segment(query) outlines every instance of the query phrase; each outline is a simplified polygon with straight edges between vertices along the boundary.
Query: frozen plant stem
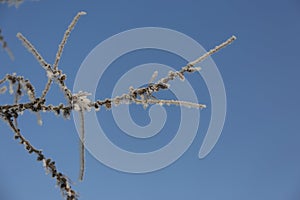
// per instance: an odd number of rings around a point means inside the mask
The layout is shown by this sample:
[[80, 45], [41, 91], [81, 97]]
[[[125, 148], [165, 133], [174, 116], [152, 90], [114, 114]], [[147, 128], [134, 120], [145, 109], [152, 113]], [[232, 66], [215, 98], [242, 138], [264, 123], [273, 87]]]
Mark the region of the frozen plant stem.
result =
[[33, 55], [40, 64], [45, 70], [49, 70], [50, 68], [50, 66], [39, 53], [36, 49], [29, 41], [30, 40], [26, 40], [28, 39], [20, 33], [17, 33], [17, 37], [21, 40], [23, 44], [27, 49], [29, 52], [33, 54]]
[[[78, 21], [81, 16], [86, 14], [85, 12], [81, 11], [74, 17], [71, 23], [66, 31], [60, 44], [56, 55], [55, 61], [53, 65], [53, 68], [55, 72], [58, 68], [58, 64], [61, 58], [61, 57], [63, 50], [64, 47], [71, 32], [74, 28]], [[43, 91], [41, 99], [45, 98], [46, 95], [50, 88], [51, 82], [52, 84], [52, 80], [49, 76], [48, 79], [48, 81], [46, 85], [44, 90]]]
[[[202, 69], [194, 66], [226, 46], [232, 43], [237, 37], [233, 36], [223, 43], [217, 46], [195, 60], [189, 63], [178, 71], [171, 71], [163, 78], [153, 83], [158, 74], [157, 70], [153, 73], [147, 86], [139, 88], [129, 88], [129, 92], [110, 99], [98, 100], [92, 102], [88, 97], [90, 93], [83, 91], [76, 93], [72, 93], [65, 83], [67, 77], [59, 67], [59, 62], [65, 45], [71, 32], [81, 16], [87, 14], [84, 12], [79, 12], [73, 19], [65, 32], [57, 51], [55, 60], [52, 66], [47, 62], [44, 59], [32, 44], [20, 33], [16, 35], [27, 49], [36, 59], [45, 71], [48, 79], [44, 89], [40, 97], [37, 97], [33, 86], [30, 81], [21, 76], [16, 76], [16, 74], [9, 74], [0, 80], [0, 85], [7, 83], [9, 84], [9, 94], [15, 93], [15, 99], [13, 104], [0, 105], [0, 118], [9, 124], [15, 135], [15, 139], [17, 139], [24, 145], [26, 150], [30, 153], [36, 153], [38, 161], [42, 161], [45, 168], [56, 180], [57, 184], [60, 188], [63, 195], [67, 200], [76, 200], [78, 196], [76, 192], [72, 190], [67, 177], [58, 171], [56, 167], [55, 162], [50, 159], [45, 157], [41, 150], [39, 150], [32, 146], [29, 141], [24, 138], [18, 128], [17, 119], [23, 112], [27, 110], [37, 114], [38, 118], [38, 123], [42, 123], [39, 112], [52, 112], [63, 117], [68, 119], [73, 110], [78, 112], [80, 117], [80, 141], [79, 145], [80, 159], [79, 181], [83, 180], [85, 168], [85, 133], [84, 116], [85, 112], [89, 112], [93, 108], [97, 111], [103, 106], [110, 110], [112, 105], [127, 104], [137, 104], [142, 105], [145, 109], [149, 104], [168, 105], [174, 105], [200, 109], [207, 107], [203, 104], [185, 101], [162, 99], [158, 99], [153, 95], [161, 90], [166, 90], [170, 87], [169, 82], [177, 78], [184, 80], [186, 73], [193, 73]], [[59, 86], [64, 94], [66, 99], [66, 104], [61, 103], [56, 106], [46, 104], [46, 96], [53, 82]], [[24, 93], [29, 97], [29, 101], [24, 103], [19, 102]], [[0, 88], [0, 94], [5, 93], [6, 85]]]
[[76, 200], [77, 196], [76, 192], [72, 189], [68, 180], [67, 176], [58, 171], [55, 165], [55, 162], [50, 159], [45, 157], [42, 151], [35, 148], [29, 141], [25, 139], [23, 135], [21, 135], [20, 130], [16, 127], [18, 126], [14, 125], [13, 120], [8, 117], [10, 116], [5, 116], [5, 120], [9, 125], [15, 134], [14, 138], [20, 141], [20, 144], [23, 144], [28, 153], [35, 153], [37, 156], [37, 161], [42, 161], [45, 168], [47, 172], [49, 172], [56, 181], [57, 185], [59, 186], [61, 190], [63, 195], [67, 197], [68, 200]]
[[167, 76], [161, 79], [155, 83], [151, 83], [157, 76], [157, 71], [154, 72], [147, 87], [135, 88], [131, 87], [129, 93], [121, 95], [111, 99], [99, 100], [93, 103], [92, 106], [97, 108], [104, 105], [108, 109], [110, 109], [112, 104], [118, 105], [121, 104], [131, 104], [129, 103], [141, 104], [145, 109], [149, 104], [168, 105], [173, 105], [184, 106], [192, 108], [199, 108], [201, 109], [207, 107], [203, 104], [193, 103], [189, 102], [173, 100], [168, 100], [156, 99], [153, 94], [161, 90], [169, 89], [169, 82], [173, 80], [178, 77], [182, 80], [185, 80], [184, 73], [193, 73], [202, 69], [199, 67], [195, 67], [193, 66], [202, 61], [211, 55], [219, 51], [219, 50], [232, 43], [236, 38], [234, 35], [227, 40], [209, 51], [195, 60], [189, 63], [178, 71], [170, 71]]
[[237, 37], [233, 36], [231, 37], [227, 40], [221, 44], [217, 46], [213, 49], [212, 49], [206, 53], [195, 60], [187, 64], [189, 65], [186, 65], [191, 67], [194, 66], [198, 63], [204, 60], [208, 57], [217, 52], [223, 48], [230, 44], [235, 40], [237, 39], [235, 38]]
[[82, 110], [79, 111], [81, 123], [80, 138], [80, 167], [79, 180], [81, 181], [83, 180], [85, 164], [85, 152], [84, 148], [85, 138], [85, 134], [84, 129], [85, 131], [84, 124], [84, 111]]
[[[58, 69], [58, 64], [64, 47], [71, 32], [75, 26], [80, 17], [86, 13], [84, 12], [79, 12], [74, 18], [70, 25], [65, 33], [57, 52], [53, 69], [44, 59], [32, 44], [27, 39], [27, 38], [20, 33], [17, 34], [17, 37], [21, 40], [23, 44], [33, 55], [40, 64], [45, 70], [47, 74], [48, 80], [40, 98], [36, 98], [34, 94], [34, 90], [29, 89], [34, 87], [29, 83], [23, 84], [26, 86], [25, 88], [22, 84], [16, 92], [15, 105], [6, 105], [3, 107], [1, 107], [0, 114], [0, 118], [6, 119], [5, 121], [9, 121], [10, 125], [17, 134], [18, 129], [13, 127], [13, 124], [16, 128], [17, 124], [17, 118], [24, 110], [29, 109], [37, 113], [38, 117], [38, 122], [41, 123], [42, 122], [40, 118], [38, 111], [52, 111], [58, 114], [62, 112], [64, 117], [68, 118], [72, 109], [74, 109], [72, 104], [73, 100], [73, 96], [71, 91], [65, 86], [66, 75], [62, 73], [62, 71]], [[65, 106], [61, 104], [57, 107], [50, 105], [48, 106], [44, 105], [46, 95], [50, 88], [51, 84], [53, 80], [57, 82], [65, 94], [66, 99], [68, 100], [69, 106]], [[67, 181], [67, 179], [63, 177], [61, 173], [56, 176], [56, 168], [51, 168], [50, 166], [50, 171], [52, 171], [52, 176], [57, 178], [58, 183], [62, 178], [62, 182], [63, 183], [59, 184], [63, 194], [67, 199], [77, 199], [77, 195], [74, 191], [70, 189], [70, 185]], [[84, 162], [84, 124], [81, 124], [82, 128], [80, 144], [80, 156], [81, 160], [80, 169], [80, 175], [79, 179], [83, 180]], [[22, 90], [26, 89], [27, 86], [31, 86], [27, 90], [31, 101], [30, 103], [20, 104], [16, 104], [18, 101], [20, 96], [18, 92]], [[8, 75], [0, 81], [0, 85], [6, 81], [10, 81], [13, 85], [17, 80], [22, 79], [13, 75]], [[7, 120], [6, 113], [9, 111], [13, 113], [9, 113], [9, 117], [14, 116], [14, 121], [15, 125], [9, 120], [11, 119]], [[48, 168], [48, 160], [43, 160], [45, 168]], [[82, 109], [81, 113], [82, 118], [81, 122], [84, 123], [83, 114], [84, 114]]]
[[60, 44], [57, 52], [55, 61], [53, 65], [53, 69], [56, 70], [57, 70], [59, 61], [60, 61], [63, 50], [64, 47], [71, 32], [75, 26], [81, 16], [86, 14], [87, 13], [82, 11], [78, 13], [74, 18], [66, 31]]

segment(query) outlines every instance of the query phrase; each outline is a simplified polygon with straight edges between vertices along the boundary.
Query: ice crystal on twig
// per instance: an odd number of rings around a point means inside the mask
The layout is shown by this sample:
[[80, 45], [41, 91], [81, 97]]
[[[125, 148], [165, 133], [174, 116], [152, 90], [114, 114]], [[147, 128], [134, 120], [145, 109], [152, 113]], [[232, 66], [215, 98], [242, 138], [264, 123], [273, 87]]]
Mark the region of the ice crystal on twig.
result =
[[91, 109], [91, 100], [87, 98], [87, 97], [91, 95], [91, 93], [84, 92], [82, 91], [77, 92], [79, 93], [74, 94], [72, 98], [73, 102], [74, 110], [77, 111], [90, 111]]

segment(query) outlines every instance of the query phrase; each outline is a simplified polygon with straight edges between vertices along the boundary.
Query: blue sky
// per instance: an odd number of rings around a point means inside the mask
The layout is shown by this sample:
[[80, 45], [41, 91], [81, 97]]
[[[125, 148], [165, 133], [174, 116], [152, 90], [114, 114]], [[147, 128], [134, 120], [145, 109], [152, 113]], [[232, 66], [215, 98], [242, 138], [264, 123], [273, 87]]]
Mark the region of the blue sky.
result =
[[[224, 81], [227, 97], [227, 115], [225, 125], [219, 141], [211, 153], [203, 160], [198, 160], [198, 152], [210, 119], [209, 96], [206, 86], [200, 76], [191, 75], [190, 80], [196, 91], [200, 102], [208, 104], [208, 109], [201, 111], [201, 121], [198, 133], [193, 143], [183, 156], [169, 167], [147, 174], [132, 174], [116, 171], [100, 163], [88, 153], [86, 161], [87, 168], [84, 182], [78, 183], [77, 179], [79, 167], [78, 138], [73, 120], [65, 120], [52, 114], [42, 114], [44, 126], [38, 126], [34, 115], [26, 112], [20, 119], [20, 127], [26, 137], [36, 146], [44, 150], [45, 154], [55, 160], [59, 169], [67, 174], [75, 183], [75, 188], [80, 194], [81, 199], [145, 199], [178, 199], [234, 200], [239, 199], [250, 200], [298, 200], [300, 196], [300, 161], [299, 108], [300, 64], [299, 60], [300, 30], [300, 4], [298, 0], [274, 1], [243, 0], [217, 1], [176, 0], [128, 1], [59, 1], [42, 0], [38, 1], [25, 1], [18, 9], [0, 4], [0, 26], [4, 36], [16, 58], [13, 63], [4, 51], [0, 52], [0, 76], [14, 72], [31, 80], [37, 91], [41, 91], [46, 80], [44, 71], [15, 36], [17, 32], [22, 32], [35, 46], [48, 62], [53, 63], [58, 45], [66, 28], [75, 14], [82, 10], [89, 14], [80, 19], [67, 44], [60, 65], [64, 72], [68, 75], [67, 84], [72, 88], [77, 71], [84, 59], [92, 49], [102, 41], [118, 33], [129, 29], [148, 26], [169, 28], [183, 33], [191, 37], [208, 50], [232, 35], [236, 35], [238, 39], [230, 46], [213, 56]], [[1, 122], [0, 147], [0, 199], [6, 200], [27, 199], [61, 199], [58, 188], [54, 188], [55, 182], [44, 171], [40, 164], [12, 139], [13, 135], [5, 123]], [[107, 78], [98, 87], [96, 98], [104, 98], [109, 96], [114, 83], [131, 65], [153, 62], [158, 62], [179, 67], [185, 64], [183, 60], [163, 52], [155, 51], [143, 51], [120, 58], [107, 72]], [[170, 124], [161, 139], [149, 141], [146, 145], [143, 141], [131, 141], [122, 135], [111, 119], [110, 112], [103, 109], [99, 112], [99, 117], [111, 133], [108, 137], [120, 146], [137, 145], [137, 151], [159, 148], [170, 140], [176, 123]], [[136, 106], [131, 106], [131, 113], [136, 122], [142, 125], [149, 121], [144, 110]], [[49, 103], [57, 104], [63, 100], [63, 95], [59, 95], [59, 89], [54, 85], [49, 94]], [[0, 97], [0, 104], [10, 103], [12, 99], [5, 95]], [[177, 108], [170, 108], [170, 114], [178, 113]], [[117, 70], [119, 65], [124, 65], [124, 69]]]

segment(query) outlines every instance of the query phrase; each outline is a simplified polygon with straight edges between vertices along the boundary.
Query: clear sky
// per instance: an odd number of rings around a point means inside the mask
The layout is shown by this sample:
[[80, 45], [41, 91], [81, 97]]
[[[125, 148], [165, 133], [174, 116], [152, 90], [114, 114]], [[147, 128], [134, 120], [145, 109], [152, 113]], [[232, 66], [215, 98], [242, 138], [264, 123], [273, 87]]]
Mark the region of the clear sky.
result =
[[[210, 117], [210, 103], [208, 91], [201, 76], [191, 75], [190, 80], [195, 90], [200, 103], [206, 103], [209, 107], [201, 111], [201, 124], [196, 137], [189, 149], [173, 164], [161, 170], [145, 174], [133, 174], [116, 171], [97, 161], [91, 154], [87, 153], [85, 180], [81, 183], [77, 181], [79, 166], [78, 137], [73, 120], [65, 120], [52, 114], [42, 114], [44, 126], [37, 125], [35, 115], [26, 112], [20, 119], [20, 127], [24, 134], [35, 146], [44, 150], [45, 154], [55, 160], [59, 169], [68, 175], [75, 183], [74, 187], [80, 194], [81, 199], [95, 199], [118, 200], [123, 199], [140, 200], [160, 199], [219, 200], [267, 200], [300, 200], [300, 194], [300, 125], [300, 106], [299, 80], [300, 66], [299, 56], [300, 36], [300, 2], [296, 0], [264, 0], [231, 0], [227, 1], [165, 0], [143, 1], [139, 0], [125, 1], [39, 0], [41, 1], [26, 1], [17, 8], [0, 4], [0, 26], [4, 36], [15, 56], [15, 61], [11, 61], [5, 52], [0, 50], [0, 76], [15, 72], [31, 80], [39, 93], [46, 81], [44, 72], [36, 61], [15, 36], [18, 31], [24, 34], [35, 46], [48, 62], [53, 63], [57, 47], [70, 21], [77, 12], [82, 10], [89, 13], [80, 19], [67, 44], [60, 65], [61, 69], [68, 75], [67, 84], [72, 88], [79, 67], [90, 51], [102, 41], [118, 33], [129, 29], [143, 27], [164, 27], [184, 33], [198, 42], [207, 50], [234, 34], [239, 39], [225, 49], [213, 56], [222, 76], [226, 90], [227, 100], [227, 113], [225, 125], [221, 137], [212, 152], [203, 160], [198, 159], [198, 152], [207, 129]], [[46, 175], [40, 163], [35, 161], [35, 157], [26, 153], [22, 146], [13, 140], [13, 134], [4, 122], [0, 126], [0, 200], [42, 199], [46, 200], [61, 199], [59, 189], [54, 187], [55, 181]], [[180, 67], [186, 63], [182, 59], [168, 53], [152, 50], [131, 53], [115, 61], [98, 87], [96, 97], [101, 98], [109, 97], [115, 81], [128, 69], [135, 65], [153, 62]], [[171, 140], [178, 125], [173, 121], [155, 138], [145, 141], [125, 136], [111, 119], [110, 111], [102, 109], [98, 117], [111, 140], [123, 148], [142, 152], [159, 148]], [[145, 110], [137, 106], [131, 106], [131, 114], [138, 124], [145, 125], [150, 122]], [[48, 102], [56, 104], [64, 100], [58, 88], [55, 86], [50, 90]], [[5, 95], [0, 97], [0, 104], [11, 103], [12, 99]], [[171, 115], [179, 114], [177, 108], [169, 107]]]

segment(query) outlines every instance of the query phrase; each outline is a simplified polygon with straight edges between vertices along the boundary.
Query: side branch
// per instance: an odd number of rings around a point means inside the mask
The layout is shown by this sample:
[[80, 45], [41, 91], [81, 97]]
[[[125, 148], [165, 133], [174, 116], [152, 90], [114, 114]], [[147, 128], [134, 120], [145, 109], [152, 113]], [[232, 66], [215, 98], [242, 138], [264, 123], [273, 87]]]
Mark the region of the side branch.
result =
[[189, 65], [186, 66], [193, 66], [200, 62], [204, 60], [211, 55], [217, 52], [221, 49], [232, 43], [232, 42], [237, 39], [235, 38], [237, 37], [233, 36], [231, 37], [227, 40], [221, 44], [212, 49], [200, 57], [193, 61], [187, 64]]
[[52, 175], [52, 178], [56, 178], [56, 182], [60, 189], [63, 195], [69, 200], [75, 200], [77, 199], [77, 195], [76, 193], [71, 187], [67, 177], [65, 175], [58, 171], [54, 161], [53, 161], [49, 158], [45, 157], [41, 150], [36, 149], [33, 145], [31, 145], [29, 141], [25, 139], [25, 137], [21, 134], [19, 129], [14, 125], [13, 120], [5, 116], [5, 121], [7, 121], [9, 125], [15, 134], [14, 138], [20, 141], [20, 144], [23, 144], [28, 153], [35, 153], [37, 156], [37, 161], [42, 161], [44, 167], [46, 171]]
[[53, 65], [53, 69], [56, 70], [57, 70], [58, 66], [58, 64], [60, 60], [63, 50], [64, 47], [71, 32], [75, 26], [81, 16], [86, 14], [87, 13], [82, 11], [78, 13], [74, 18], [66, 31], [60, 44], [57, 52], [55, 61]]
[[21, 40], [23, 44], [27, 49], [29, 52], [33, 54], [36, 59], [45, 70], [49, 70], [50, 66], [43, 58], [38, 52], [35, 48], [21, 33], [17, 33], [17, 37]]
[[[185, 80], [185, 73], [193, 73], [202, 69], [194, 66], [226, 46], [232, 43], [237, 37], [233, 36], [226, 41], [212, 49], [206, 53], [177, 71], [171, 71], [163, 78], [154, 83], [154, 81], [157, 77], [158, 71], [155, 72], [150, 79], [150, 83], [145, 87], [137, 88], [130, 87], [128, 93], [113, 98], [92, 102], [88, 97], [90, 93], [83, 91], [79, 91], [78, 93], [74, 93], [67, 87], [66, 82], [67, 77], [58, 67], [64, 47], [71, 33], [81, 16], [87, 14], [84, 12], [79, 12], [73, 19], [65, 32], [62, 40], [58, 48], [53, 66], [47, 63], [31, 43], [20, 33], [16, 35], [22, 42], [29, 52], [31, 52], [36, 59], [45, 70], [47, 74], [48, 80], [40, 98], [36, 97], [35, 89], [30, 82], [22, 77], [15, 74], [7, 75], [2, 79], [0, 79], [0, 85], [8, 81], [9, 87], [9, 93], [13, 94], [16, 88], [14, 104], [8, 105], [0, 105], [0, 118], [7, 122], [15, 134], [15, 139], [20, 141], [20, 143], [24, 145], [26, 150], [30, 153], [36, 153], [38, 161], [42, 161], [47, 172], [51, 173], [52, 177], [56, 179], [57, 184], [60, 188], [67, 200], [73, 200], [77, 199], [77, 194], [71, 187], [67, 177], [58, 171], [53, 160], [45, 157], [41, 150], [35, 148], [30, 143], [21, 133], [17, 125], [17, 119], [24, 111], [28, 110], [38, 114], [40, 111], [47, 112], [53, 112], [58, 115], [62, 115], [66, 118], [70, 118], [70, 113], [74, 110], [79, 112], [81, 120], [80, 147], [80, 169], [79, 180], [83, 179], [85, 167], [85, 158], [84, 144], [85, 140], [84, 123], [84, 112], [89, 112], [93, 107], [97, 111], [102, 105], [109, 109], [112, 105], [127, 104], [133, 103], [142, 105], [146, 108], [149, 104], [168, 105], [175, 105], [201, 109], [207, 107], [203, 104], [195, 103], [185, 101], [157, 99], [154, 94], [161, 90], [166, 90], [170, 87], [169, 82], [177, 78]], [[61, 104], [54, 106], [45, 104], [46, 100], [46, 95], [50, 87], [53, 82], [59, 86], [64, 94], [67, 101], [67, 105]], [[20, 103], [20, 99], [23, 95], [23, 93], [29, 96], [29, 102]], [[5, 84], [0, 90], [0, 95], [6, 91]], [[37, 119], [41, 124], [41, 118]], [[3, 43], [4, 47], [7, 44]]]

